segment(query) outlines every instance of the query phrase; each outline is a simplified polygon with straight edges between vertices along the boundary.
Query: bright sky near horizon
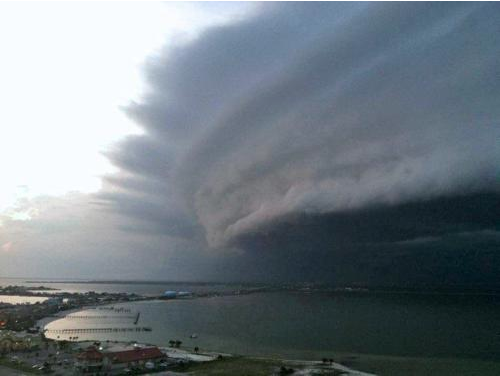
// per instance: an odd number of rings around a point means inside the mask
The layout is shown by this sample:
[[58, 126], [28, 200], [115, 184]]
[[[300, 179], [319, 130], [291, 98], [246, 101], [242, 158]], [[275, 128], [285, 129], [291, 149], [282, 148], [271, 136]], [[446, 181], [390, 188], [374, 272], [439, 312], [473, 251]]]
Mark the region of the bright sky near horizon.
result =
[[223, 21], [227, 13], [191, 3], [129, 2], [57, 2], [49, 3], [1, 2], [0, 7], [0, 42], [2, 58], [0, 62], [0, 169], [1, 173], [0, 198], [0, 212], [10, 211], [12, 216], [22, 219], [27, 215], [15, 211], [16, 201], [41, 195], [61, 195], [69, 191], [94, 192], [100, 188], [102, 175], [110, 172], [114, 169], [101, 152], [114, 142], [128, 134], [142, 132], [119, 109], [145, 90], [140, 69], [146, 58], [167, 43], [175, 43], [195, 36], [197, 31], [209, 24]]

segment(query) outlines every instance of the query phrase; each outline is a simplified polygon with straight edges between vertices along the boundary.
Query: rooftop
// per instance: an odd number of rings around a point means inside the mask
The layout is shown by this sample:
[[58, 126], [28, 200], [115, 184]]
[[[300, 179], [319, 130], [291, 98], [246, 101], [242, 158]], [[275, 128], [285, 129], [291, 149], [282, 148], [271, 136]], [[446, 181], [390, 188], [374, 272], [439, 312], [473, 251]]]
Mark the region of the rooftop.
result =
[[88, 348], [83, 352], [77, 355], [78, 360], [97, 361], [104, 359], [104, 355], [94, 347], [92, 346]]
[[150, 347], [148, 348], [137, 348], [129, 350], [114, 352], [106, 353], [105, 356], [109, 357], [113, 362], [118, 363], [125, 363], [138, 361], [145, 360], [157, 359], [165, 356], [158, 347]]

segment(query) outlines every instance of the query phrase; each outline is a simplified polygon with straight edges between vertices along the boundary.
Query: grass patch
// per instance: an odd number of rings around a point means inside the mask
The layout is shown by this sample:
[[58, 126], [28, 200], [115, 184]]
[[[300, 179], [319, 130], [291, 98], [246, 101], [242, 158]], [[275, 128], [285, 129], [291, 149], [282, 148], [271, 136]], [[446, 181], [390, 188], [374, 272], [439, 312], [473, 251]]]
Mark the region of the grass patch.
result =
[[[419, 376], [423, 375], [430, 376], [500, 376], [500, 362], [469, 359], [424, 358], [360, 355], [347, 357], [340, 356], [336, 360], [353, 369], [371, 373], [382, 376]], [[257, 359], [240, 356], [236, 356], [210, 362], [198, 363], [188, 363], [177, 372], [186, 372], [190, 375], [197, 376], [205, 375], [212, 376], [218, 375], [223, 376], [237, 375], [242, 376], [260, 376], [279, 375], [280, 366], [292, 367], [299, 371], [303, 367], [299, 365], [293, 365], [289, 362], [275, 359]], [[317, 374], [328, 375], [339, 375], [343, 373], [337, 371], [324, 369]]]
[[[311, 367], [308, 365], [301, 365], [299, 363], [276, 359], [254, 358], [239, 356], [235, 356], [209, 362], [199, 363], [192, 363], [185, 365], [182, 369], [176, 370], [179, 372], [186, 372], [194, 376], [214, 376], [218, 375], [223, 376], [259, 376], [282, 375], [293, 375], [295, 370], [296, 371]], [[325, 376], [338, 376], [344, 374], [344, 372], [328, 368], [324, 368], [319, 365], [314, 374]]]
[[235, 357], [227, 357], [220, 360], [215, 360], [210, 362], [196, 363], [190, 363], [178, 371], [188, 372], [192, 375], [205, 375], [209, 376], [214, 375], [219, 375], [223, 376], [227, 375], [254, 376], [268, 376], [274, 373], [283, 364], [278, 361], [247, 358], [245, 357], [233, 356]]

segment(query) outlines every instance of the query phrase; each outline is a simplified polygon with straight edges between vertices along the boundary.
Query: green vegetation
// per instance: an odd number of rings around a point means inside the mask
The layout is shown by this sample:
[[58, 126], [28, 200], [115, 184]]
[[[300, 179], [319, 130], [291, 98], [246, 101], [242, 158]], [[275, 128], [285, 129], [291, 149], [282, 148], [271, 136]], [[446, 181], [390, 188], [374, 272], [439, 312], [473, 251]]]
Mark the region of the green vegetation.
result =
[[229, 357], [209, 362], [187, 364], [178, 371], [189, 372], [190, 375], [208, 375], [206, 376], [216, 375], [225, 376], [223, 375], [260, 376], [268, 376], [276, 372], [282, 364], [279, 362], [271, 360], [264, 360], [241, 357]]
[[178, 340], [170, 340], [169, 343], [170, 347], [173, 347], [180, 348], [181, 344], [182, 346], [182, 341]]
[[[347, 357], [350, 361], [344, 362], [348, 367], [362, 371], [385, 376], [419, 376], [423, 375], [430, 376], [500, 376], [500, 362], [462, 359], [446, 359], [399, 357], [361, 355]], [[292, 367], [297, 370], [306, 367], [285, 361], [269, 359], [258, 359], [238, 356], [225, 358], [211, 362], [185, 364], [176, 371], [185, 372], [192, 376], [210, 375], [231, 375], [252, 376], [287, 375], [286, 371]], [[325, 375], [336, 376], [344, 373], [331, 369], [317, 369], [318, 375]]]
[[[196, 363], [188, 363], [176, 371], [181, 372], [186, 372], [194, 376], [217, 376], [232, 376], [236, 375], [243, 376], [264, 376], [275, 375], [283, 376], [293, 374], [295, 370], [306, 368], [306, 365], [291, 365], [290, 362], [274, 359], [260, 359], [237, 356], [233, 357], [227, 357], [210, 362]], [[325, 376], [340, 376], [343, 372], [330, 369], [317, 369], [317, 374]]]

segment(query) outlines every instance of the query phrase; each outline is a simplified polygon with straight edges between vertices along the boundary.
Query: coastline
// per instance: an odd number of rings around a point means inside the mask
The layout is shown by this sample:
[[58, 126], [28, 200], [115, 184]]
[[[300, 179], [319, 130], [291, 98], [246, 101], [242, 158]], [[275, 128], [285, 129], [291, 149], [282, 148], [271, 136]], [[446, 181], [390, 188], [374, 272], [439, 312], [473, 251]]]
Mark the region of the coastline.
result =
[[[296, 370], [295, 375], [304, 375], [321, 374], [325, 372], [342, 374], [356, 376], [377, 376], [374, 374], [365, 372], [351, 368], [336, 362], [325, 363], [317, 360], [293, 359], [286, 359], [279, 357], [265, 357], [246, 355], [242, 355], [220, 352], [207, 351], [199, 352], [195, 352], [186, 348], [175, 348], [146, 343], [140, 343], [133, 341], [113, 341], [106, 346], [115, 347], [129, 348], [133, 342], [135, 346], [141, 347], [156, 346], [169, 358], [186, 362], [188, 368], [181, 373], [187, 372], [194, 375], [197, 374], [196, 368], [201, 364], [210, 363], [215, 368], [216, 372], [222, 361], [226, 360], [223, 365], [227, 366], [228, 359], [237, 361], [235, 362], [246, 364], [251, 367], [253, 364], [262, 365], [277, 369], [283, 367]], [[51, 316], [45, 317], [37, 321], [37, 325], [41, 327], [41, 332], [45, 332], [45, 327], [54, 321], [64, 318], [69, 315], [96, 307], [96, 305], [91, 305], [64, 311], [63, 315], [57, 317]], [[89, 340], [71, 341], [71, 343], [82, 350], [87, 347], [92, 345], [93, 342]], [[49, 341], [60, 342], [62, 339], [53, 338], [47, 337]]]
[[[401, 376], [401, 370], [405, 370], [404, 375], [419, 375], [423, 374], [441, 376], [461, 375], [496, 376], [500, 373], [500, 362], [489, 360], [461, 358], [438, 358], [411, 356], [402, 356], [384, 355], [330, 352], [335, 361], [331, 368], [325, 368], [321, 361], [310, 359], [321, 359], [315, 351], [305, 358], [301, 358], [300, 354], [287, 356], [273, 355], [267, 356], [231, 353], [204, 351], [198, 355], [186, 348], [174, 349], [157, 344], [149, 344], [140, 340], [139, 343], [146, 345], [154, 345], [179, 358], [183, 357], [192, 362], [183, 372], [188, 372], [192, 375], [230, 375], [238, 366], [256, 373], [246, 373], [250, 375], [266, 374], [261, 370], [274, 370], [282, 366], [304, 370], [313, 367], [324, 371], [347, 372], [352, 375], [387, 375]], [[75, 312], [100, 306], [113, 305], [111, 304], [95, 304], [61, 312], [61, 317], [46, 317], [45, 325], [56, 320]], [[114, 345], [130, 346], [133, 341], [118, 341], [110, 340]], [[225, 362], [214, 361], [213, 356], [221, 354], [225, 357]], [[211, 357], [210, 362], [200, 360], [199, 356], [206, 356]], [[157, 299], [151, 298], [146, 301], [156, 301]], [[89, 341], [81, 341], [82, 344]]]
[[[355, 375], [388, 375], [400, 376], [403, 369], [405, 375], [419, 375], [423, 374], [440, 376], [459, 375], [498, 376], [500, 372], [500, 361], [474, 358], [434, 358], [422, 356], [386, 355], [363, 353], [344, 353], [331, 350], [307, 350], [273, 351], [273, 349], [260, 346], [248, 347], [250, 351], [246, 352], [231, 345], [219, 346], [199, 345], [204, 349], [198, 353], [193, 352], [191, 346], [176, 348], [165, 347], [162, 341], [137, 337], [137, 341], [114, 339], [106, 340], [106, 334], [95, 340], [115, 346], [132, 346], [134, 342], [141, 346], [157, 346], [174, 358], [186, 360], [187, 366], [179, 372], [188, 372], [192, 375], [230, 375], [240, 368], [248, 370], [248, 375], [277, 374], [279, 367], [294, 368], [297, 375], [305, 375], [312, 372], [334, 372]], [[124, 305], [146, 302], [166, 302], [164, 297], [118, 292], [113, 293], [101, 292], [67, 292], [61, 291], [57, 293], [62, 297], [68, 297], [72, 304], [67, 310], [60, 307], [58, 311], [40, 318], [36, 322], [40, 327], [44, 328], [57, 320], [63, 319], [67, 316], [82, 311], [114, 306], [118, 308]], [[278, 291], [259, 288], [218, 291], [212, 290], [194, 293], [188, 300], [233, 297], [256, 293], [272, 294]], [[69, 342], [72, 349], [79, 351], [92, 343], [88, 336], [84, 339]], [[65, 338], [57, 339], [57, 335], [48, 336], [50, 347], [57, 348]], [[365, 292], [342, 292], [336, 294], [345, 295], [367, 296]], [[308, 296], [312, 295], [311, 291], [291, 291], [286, 292]], [[321, 362], [322, 356], [333, 357], [333, 362]], [[244, 338], [235, 333], [234, 340], [244, 342]], [[222, 355], [224, 360], [217, 359], [218, 355]]]
[[[185, 347], [177, 348], [158, 346], [170, 358], [185, 361], [187, 365], [180, 370], [176, 370], [179, 374], [200, 375], [232, 375], [236, 370], [243, 369], [250, 375], [266, 375], [275, 374], [282, 367], [295, 370], [295, 375], [330, 374], [338, 375], [369, 376], [377, 375], [392, 376], [400, 376], [403, 369], [405, 375], [422, 375], [449, 376], [453, 375], [482, 376], [495, 376], [500, 374], [500, 362], [474, 359], [450, 358], [438, 358], [403, 356], [344, 353], [333, 353], [335, 362], [325, 364], [320, 360], [274, 356], [268, 357], [209, 351], [204, 351], [197, 353]], [[110, 341], [109, 346], [120, 347], [131, 346], [133, 341]], [[74, 341], [73, 344], [82, 349], [93, 343], [90, 341]], [[61, 318], [75, 312], [94, 307], [90, 306], [68, 311]], [[46, 317], [45, 325], [60, 318], [56, 317]], [[138, 346], [157, 346], [151, 343], [137, 343]], [[224, 360], [217, 359], [220, 354]], [[58, 342], [55, 338], [50, 341]]]

